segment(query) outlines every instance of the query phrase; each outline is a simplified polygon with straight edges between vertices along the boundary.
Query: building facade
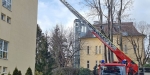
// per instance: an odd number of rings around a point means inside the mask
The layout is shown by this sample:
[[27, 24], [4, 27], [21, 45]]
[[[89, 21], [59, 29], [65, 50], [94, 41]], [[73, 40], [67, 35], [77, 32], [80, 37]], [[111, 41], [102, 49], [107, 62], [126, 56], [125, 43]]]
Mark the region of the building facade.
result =
[[32, 70], [34, 74], [35, 62], [35, 55], [36, 41], [36, 37], [37, 19], [37, 0], [1, 0], [0, 5], [1, 18], [0, 23], [0, 74], [3, 74], [8, 75], [8, 73], [12, 74], [15, 68], [17, 67], [22, 73], [24, 75], [26, 71], [28, 68], [29, 66]]
[[[91, 70], [93, 70], [94, 66], [99, 64], [101, 60], [104, 60], [104, 47], [103, 43], [90, 32], [87, 27], [84, 28], [82, 24], [81, 31], [82, 35], [79, 36], [81, 36], [80, 39], [80, 43], [83, 43], [81, 44], [80, 45], [80, 55], [79, 53], [80, 57], [80, 67], [89, 68]], [[141, 44], [140, 48], [142, 48], [143, 42], [143, 40], [145, 37], [146, 36], [138, 32], [134, 26], [133, 27], [133, 22], [124, 22], [126, 23], [122, 23], [122, 30], [121, 28], [123, 39], [122, 41], [123, 45], [123, 50], [121, 50], [125, 53], [124, 54], [131, 58], [134, 62], [138, 64], [134, 49], [133, 50], [133, 46], [131, 44], [131, 39], [137, 40], [138, 38], [139, 40], [140, 45], [139, 43], [140, 46]], [[120, 48], [117, 42], [118, 32], [119, 34], [119, 28], [118, 30], [119, 25], [116, 23], [114, 23], [113, 32], [113, 43], [114, 43], [116, 47]], [[94, 24], [94, 27], [98, 29], [98, 30], [102, 30], [100, 29], [103, 28], [103, 31], [106, 33], [108, 33], [108, 28], [107, 24], [103, 24], [101, 28], [99, 24]], [[116, 54], [113, 54], [115, 62], [116, 60], [117, 62], [117, 59], [115, 55]], [[143, 52], [145, 51], [140, 51], [140, 53]], [[141, 50], [143, 49], [139, 49]]]

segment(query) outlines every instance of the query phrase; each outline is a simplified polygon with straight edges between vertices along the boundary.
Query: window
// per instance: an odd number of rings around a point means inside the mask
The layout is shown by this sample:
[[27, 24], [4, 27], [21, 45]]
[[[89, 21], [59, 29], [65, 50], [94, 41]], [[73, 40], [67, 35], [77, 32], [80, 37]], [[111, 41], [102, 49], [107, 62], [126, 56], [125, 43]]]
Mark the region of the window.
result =
[[89, 54], [89, 46], [87, 46], [87, 54]]
[[101, 46], [99, 46], [99, 54], [101, 54]]
[[100, 26], [101, 32], [104, 28], [101, 24]]
[[99, 62], [100, 65], [101, 61], [101, 59]]
[[95, 54], [98, 54], [97, 46], [95, 46]]
[[3, 73], [6, 73], [7, 71], [7, 67], [3, 67]]
[[80, 64], [80, 58], [78, 58], [78, 64]]
[[81, 32], [86, 32], [86, 26], [82, 26], [81, 28]]
[[126, 32], [122, 32], [123, 37], [124, 36], [128, 36], [128, 33]]
[[81, 32], [84, 32], [84, 26], [81, 27]]
[[1, 20], [5, 21], [5, 19], [6, 15], [2, 13], [1, 14]]
[[0, 67], [0, 74], [1, 72], [1, 65]]
[[124, 51], [127, 55], [127, 47], [128, 46], [124, 45]]
[[89, 61], [87, 61], [87, 68], [89, 68]]
[[97, 37], [94, 35], [93, 33], [93, 37]]
[[11, 24], [9, 23], [11, 23], [11, 18], [7, 16], [7, 23]]
[[96, 59], [96, 66], [98, 64]]
[[2, 6], [8, 9], [9, 10], [11, 10], [11, 2], [13, 1], [9, 0], [2, 0]]
[[0, 58], [8, 59], [7, 58], [7, 57], [8, 49], [7, 51], [8, 42], [5, 41], [0, 39]]
[[87, 29], [87, 28], [85, 26], [84, 31], [85, 33]]

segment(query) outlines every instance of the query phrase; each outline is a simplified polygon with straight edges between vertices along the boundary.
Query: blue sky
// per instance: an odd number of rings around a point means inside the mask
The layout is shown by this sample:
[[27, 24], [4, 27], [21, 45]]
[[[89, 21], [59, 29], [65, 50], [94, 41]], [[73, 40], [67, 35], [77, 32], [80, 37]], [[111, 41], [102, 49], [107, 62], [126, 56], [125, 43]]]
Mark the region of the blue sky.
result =
[[[73, 22], [76, 18], [62, 3], [58, 0], [37, 0], [39, 1], [38, 4], [38, 18], [37, 22], [40, 26], [43, 31], [49, 30], [53, 28], [56, 24], [61, 24], [65, 26], [63, 27], [69, 27], [73, 26]], [[131, 16], [129, 16], [133, 19], [136, 19], [134, 20], [138, 22], [141, 21], [145, 21], [150, 24], [150, 0], [135, 0], [133, 6], [132, 11], [130, 11]], [[83, 8], [80, 4], [79, 6], [79, 1], [82, 1], [80, 0], [67, 0], [75, 9], [84, 16], [86, 17], [85, 14], [87, 10], [83, 10]]]

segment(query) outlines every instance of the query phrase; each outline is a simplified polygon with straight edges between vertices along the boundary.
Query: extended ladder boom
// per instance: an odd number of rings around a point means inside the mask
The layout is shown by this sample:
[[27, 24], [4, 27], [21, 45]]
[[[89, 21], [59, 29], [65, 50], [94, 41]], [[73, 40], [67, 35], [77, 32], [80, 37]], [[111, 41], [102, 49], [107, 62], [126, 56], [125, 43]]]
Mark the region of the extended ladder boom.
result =
[[122, 60], [126, 59], [128, 63], [127, 67], [130, 68], [128, 67], [132, 67], [134, 71], [135, 74], [138, 70], [138, 68], [137, 64], [136, 64], [127, 56], [114, 45], [108, 38], [93, 26], [79, 13], [67, 2], [64, 0], [59, 0], [75, 15], [83, 24], [87, 25], [87, 26], [92, 33], [105, 45], [115, 54], [119, 61], [120, 62], [122, 62]]

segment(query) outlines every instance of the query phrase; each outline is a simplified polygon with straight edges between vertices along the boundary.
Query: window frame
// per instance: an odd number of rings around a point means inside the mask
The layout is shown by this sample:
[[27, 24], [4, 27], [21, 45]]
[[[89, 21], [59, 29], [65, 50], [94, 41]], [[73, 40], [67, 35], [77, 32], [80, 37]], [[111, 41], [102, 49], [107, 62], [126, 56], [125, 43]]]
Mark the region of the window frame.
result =
[[81, 26], [81, 32], [84, 32], [85, 33], [87, 29], [86, 26]]
[[3, 73], [7, 73], [7, 67], [3, 67], [2, 72]]
[[96, 59], [96, 61], [96, 66], [98, 63]]
[[[0, 59], [8, 59], [8, 42], [4, 40], [0, 39]], [[6, 46], [5, 46], [5, 43], [6, 43]], [[1, 44], [1, 42], [3, 43]], [[4, 50], [6, 48], [6, 50]], [[6, 53], [6, 54], [5, 53]], [[5, 54], [5, 55], [4, 55]]]
[[87, 48], [87, 54], [90, 54], [89, 47], [88, 45]]
[[1, 20], [5, 21], [6, 15], [3, 13], [1, 13]]
[[95, 46], [95, 54], [98, 54], [98, 48], [99, 47]]
[[88, 59], [87, 62], [87, 68], [90, 68], [90, 63], [89, 65], [90, 61]]
[[0, 66], [0, 74], [1, 72], [2, 66]]
[[99, 54], [102, 54], [101, 50], [102, 50], [100, 45], [99, 48]]
[[12, 5], [12, 0], [2, 0], [2, 6], [11, 11]]
[[124, 53], [127, 54], [127, 45], [124, 45]]
[[101, 62], [101, 60], [99, 60], [99, 65]]
[[7, 23], [11, 24], [11, 19], [8, 15], [7, 18]]

